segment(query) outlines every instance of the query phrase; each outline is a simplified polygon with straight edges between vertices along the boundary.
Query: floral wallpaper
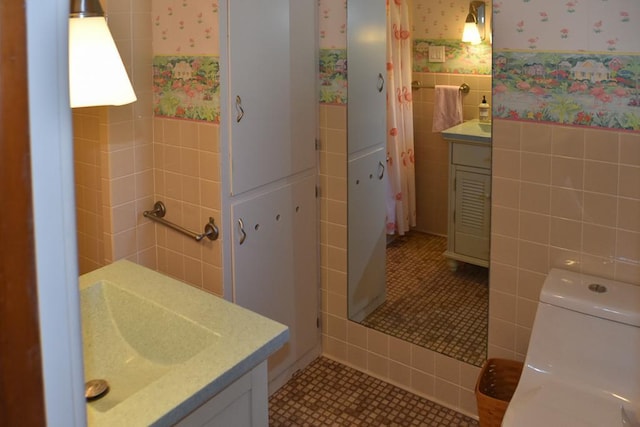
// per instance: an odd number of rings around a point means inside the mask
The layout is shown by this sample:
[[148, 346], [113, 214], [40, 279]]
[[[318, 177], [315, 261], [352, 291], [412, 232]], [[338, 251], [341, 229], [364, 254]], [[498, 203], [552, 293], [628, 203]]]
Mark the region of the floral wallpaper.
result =
[[[413, 72], [420, 72], [446, 73], [465, 74], [474, 74], [487, 75], [491, 74], [492, 67], [491, 60], [492, 49], [490, 43], [483, 43], [476, 45], [471, 45], [463, 42], [459, 39], [415, 39], [413, 42]], [[445, 47], [445, 62], [428, 62], [428, 50], [431, 45]]]
[[154, 56], [153, 62], [154, 115], [159, 116], [207, 121], [219, 123], [220, 115], [219, 70], [219, 62], [217, 57], [209, 56]]
[[500, 51], [494, 58], [494, 86], [493, 91], [494, 117], [553, 122], [564, 124], [634, 130], [640, 130], [640, 56], [601, 54]]
[[640, 131], [640, 46], [638, 42], [640, 35], [640, 3], [636, 0], [577, 0], [558, 2], [549, 0], [494, 1], [495, 42], [493, 92], [493, 116], [507, 119], [541, 121], [592, 127]]
[[346, 49], [347, 41], [346, 29], [347, 21], [347, 0], [318, 0], [319, 4], [319, 12], [318, 16], [319, 22], [319, 43], [320, 49]]
[[346, 50], [347, 40], [346, 28], [347, 22], [347, 0], [318, 0], [319, 8], [318, 18], [319, 22], [319, 72], [320, 102], [330, 104], [347, 104], [347, 54]]
[[[469, 10], [469, 0], [413, 0], [412, 16], [413, 46], [413, 71], [424, 72], [491, 75], [491, 45], [489, 41], [489, 24], [487, 24], [486, 42], [473, 46], [460, 41], [465, 18]], [[347, 4], [346, 0], [319, 0], [320, 90], [320, 101], [324, 103], [342, 104], [346, 102], [346, 44]], [[442, 63], [428, 62], [428, 47], [431, 45], [445, 46], [446, 61]], [[487, 22], [490, 22], [491, 8], [491, 1], [487, 1]]]
[[152, 5], [153, 29], [153, 46], [155, 54], [168, 55], [219, 55], [218, 0], [203, 1], [191, 0], [153, 0]]
[[[460, 39], [462, 35], [465, 20], [469, 11], [470, 0], [413, 0], [413, 8], [412, 12], [413, 16], [413, 34], [416, 39], [422, 38], [427, 39]], [[491, 14], [491, 0], [486, 0], [486, 18], [489, 22]], [[489, 29], [489, 25], [487, 25], [487, 36]]]
[[640, 22], [640, 2], [636, 0], [574, 0], [562, 1], [540, 0], [503, 0], [494, 2], [495, 37], [500, 39], [500, 48], [519, 49], [532, 49], [562, 51], [574, 51], [583, 50], [595, 52], [638, 52], [638, 26]]
[[214, 122], [219, 122], [220, 110], [219, 83], [219, 48], [218, 1], [172, 0], [154, 0], [152, 3], [153, 31], [153, 75], [154, 113], [158, 116]]
[[[469, 0], [413, 0], [412, 23], [414, 42], [413, 72], [455, 73], [460, 74], [491, 74], [491, 45], [490, 41], [491, 1], [486, 1], [486, 12], [485, 41], [479, 45], [471, 45], [460, 41], [466, 17], [469, 11]], [[445, 62], [441, 63], [428, 61], [428, 49], [429, 45], [445, 47]]]
[[347, 104], [347, 58], [346, 49], [321, 49], [319, 61], [320, 94], [320, 102], [331, 104]]

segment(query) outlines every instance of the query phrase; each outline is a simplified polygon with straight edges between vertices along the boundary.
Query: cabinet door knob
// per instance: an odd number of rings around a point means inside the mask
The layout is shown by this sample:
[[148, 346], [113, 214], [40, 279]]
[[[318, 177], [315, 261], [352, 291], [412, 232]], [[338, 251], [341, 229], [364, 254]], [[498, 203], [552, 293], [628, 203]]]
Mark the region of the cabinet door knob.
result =
[[378, 92], [382, 92], [384, 88], [384, 85], [385, 81], [383, 76], [382, 73], [379, 73], [378, 78], [378, 83], [377, 88]]
[[385, 171], [385, 166], [380, 160], [379, 165], [379, 172], [378, 177], [381, 181], [383, 179]]
[[244, 115], [244, 110], [242, 106], [242, 101], [240, 96], [236, 96], [236, 103], [237, 119], [237, 123], [239, 123], [242, 119]]

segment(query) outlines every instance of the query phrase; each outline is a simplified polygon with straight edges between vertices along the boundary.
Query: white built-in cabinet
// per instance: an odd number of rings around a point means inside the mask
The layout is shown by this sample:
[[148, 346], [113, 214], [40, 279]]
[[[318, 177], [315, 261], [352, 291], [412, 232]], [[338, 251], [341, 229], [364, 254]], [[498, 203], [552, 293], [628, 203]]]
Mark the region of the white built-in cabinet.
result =
[[315, 23], [317, 4], [311, 0], [234, 0], [228, 2], [228, 50], [229, 90], [228, 95], [229, 117], [231, 176], [231, 193], [236, 195], [313, 168], [316, 160], [314, 145], [317, 126], [317, 72]]
[[450, 148], [449, 183], [448, 236], [447, 250], [444, 255], [448, 258], [449, 269], [456, 271], [459, 261], [486, 267], [489, 265], [490, 243], [491, 170], [491, 147], [490, 143], [451, 139], [449, 143]]
[[271, 390], [276, 388], [320, 351], [318, 298], [319, 288], [318, 205], [316, 195], [316, 149], [318, 105], [317, 90], [317, 0], [228, 0], [221, 5], [221, 141], [223, 164], [223, 254], [225, 294], [237, 304], [289, 326], [290, 342], [268, 359], [268, 376]]
[[386, 162], [386, 17], [384, 0], [349, 0], [347, 13], [348, 97], [348, 147], [347, 151], [348, 185], [348, 313], [350, 320], [360, 321], [384, 301], [386, 296], [385, 261], [386, 238], [385, 231], [385, 196], [387, 187]]
[[235, 303], [289, 326], [290, 341], [269, 359], [270, 376], [276, 377], [284, 373], [317, 344], [317, 288], [318, 282], [317, 253], [317, 222], [315, 188], [315, 177], [310, 175], [249, 198], [235, 201], [230, 205], [234, 226], [232, 232]]

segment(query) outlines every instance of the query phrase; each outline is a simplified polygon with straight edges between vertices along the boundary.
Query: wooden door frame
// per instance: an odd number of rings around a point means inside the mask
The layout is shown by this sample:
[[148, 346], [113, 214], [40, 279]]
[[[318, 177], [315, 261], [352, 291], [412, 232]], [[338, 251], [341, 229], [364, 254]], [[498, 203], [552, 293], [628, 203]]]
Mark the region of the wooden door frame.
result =
[[25, 1], [0, 0], [0, 204], [3, 208], [0, 218], [1, 251], [0, 256], [0, 425], [44, 426], [46, 421], [40, 337], [31, 182], [27, 55]]

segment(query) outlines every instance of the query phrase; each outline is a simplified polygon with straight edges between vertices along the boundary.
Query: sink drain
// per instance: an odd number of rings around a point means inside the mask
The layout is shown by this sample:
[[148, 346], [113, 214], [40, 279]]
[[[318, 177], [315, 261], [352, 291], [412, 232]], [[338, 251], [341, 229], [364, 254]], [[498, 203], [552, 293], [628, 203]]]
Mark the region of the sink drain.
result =
[[100, 379], [94, 379], [85, 383], [85, 398], [88, 400], [94, 400], [99, 398], [105, 395], [109, 389], [109, 386], [106, 380]]

